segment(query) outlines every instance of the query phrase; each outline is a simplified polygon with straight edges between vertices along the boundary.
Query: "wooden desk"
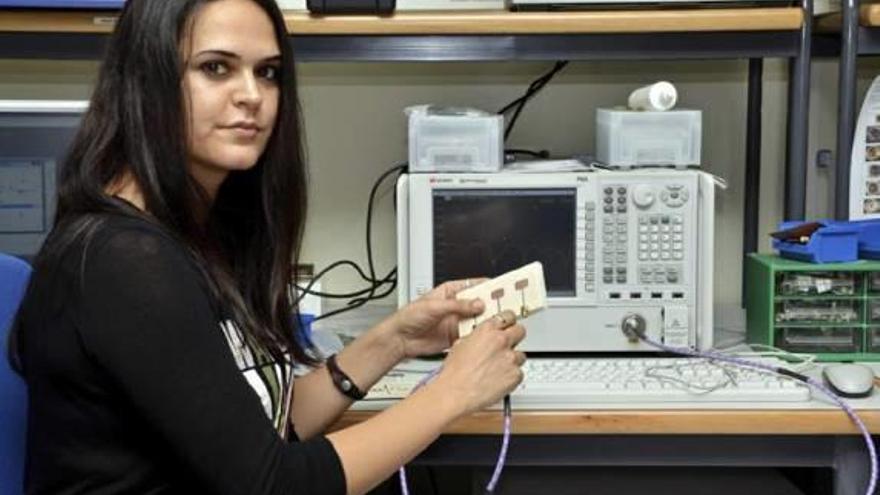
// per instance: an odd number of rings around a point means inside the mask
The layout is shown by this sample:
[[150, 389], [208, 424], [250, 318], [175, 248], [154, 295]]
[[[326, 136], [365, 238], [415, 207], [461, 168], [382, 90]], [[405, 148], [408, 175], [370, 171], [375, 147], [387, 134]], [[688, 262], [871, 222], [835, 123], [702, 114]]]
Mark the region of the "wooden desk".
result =
[[[709, 410], [688, 409], [684, 410], [603, 410], [581, 411], [532, 411], [514, 412], [511, 429], [515, 435], [803, 435], [855, 435], [860, 433], [845, 413], [838, 410]], [[494, 435], [500, 432], [502, 415], [499, 411], [477, 413], [456, 422], [444, 433], [448, 435]], [[348, 411], [332, 429], [340, 429], [366, 420], [377, 413], [372, 411]], [[862, 411], [858, 412], [871, 433], [880, 433], [880, 410]]]
[[[417, 34], [422, 35], [451, 34], [549, 34], [703, 32], [799, 30], [804, 19], [800, 8], [778, 8], [642, 10], [618, 11], [560, 12], [518, 12], [496, 11], [456, 12], [401, 12], [387, 17], [365, 16], [343, 16], [317, 17], [304, 12], [286, 12], [285, 17], [289, 33], [295, 35]], [[0, 11], [0, 32], [108, 33], [113, 29], [114, 13], [98, 11], [13, 11]]]
[[[814, 409], [737, 410], [681, 410], [514, 411], [513, 433], [508, 454], [504, 478], [533, 480], [542, 473], [531, 468], [556, 466], [556, 470], [547, 471], [546, 486], [553, 486], [560, 471], [564, 472], [567, 489], [591, 482], [588, 474], [580, 476], [578, 467], [613, 466], [694, 467], [821, 467], [833, 469], [834, 495], [863, 495], [869, 474], [868, 454], [863, 440], [847, 416], [842, 411]], [[435, 442], [413, 461], [414, 465], [441, 467], [469, 467], [475, 477], [486, 480], [498, 456], [501, 414], [493, 411], [474, 414], [455, 423]], [[858, 412], [871, 432], [880, 432], [880, 408]], [[335, 427], [340, 428], [365, 420], [376, 412], [353, 411], [345, 414]]]

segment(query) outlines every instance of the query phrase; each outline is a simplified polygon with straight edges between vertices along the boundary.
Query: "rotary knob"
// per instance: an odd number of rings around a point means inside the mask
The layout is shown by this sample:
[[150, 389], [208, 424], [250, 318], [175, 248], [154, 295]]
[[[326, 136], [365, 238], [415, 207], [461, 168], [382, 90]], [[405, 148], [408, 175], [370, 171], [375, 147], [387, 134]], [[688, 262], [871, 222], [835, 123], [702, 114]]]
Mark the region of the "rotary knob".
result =
[[642, 315], [634, 313], [624, 317], [621, 324], [621, 329], [628, 339], [629, 341], [634, 343], [639, 341], [641, 337], [645, 335], [646, 327], [646, 321]]
[[645, 209], [649, 208], [653, 204], [656, 199], [656, 195], [653, 187], [646, 184], [641, 184], [633, 188], [632, 198], [634, 203], [638, 208]]

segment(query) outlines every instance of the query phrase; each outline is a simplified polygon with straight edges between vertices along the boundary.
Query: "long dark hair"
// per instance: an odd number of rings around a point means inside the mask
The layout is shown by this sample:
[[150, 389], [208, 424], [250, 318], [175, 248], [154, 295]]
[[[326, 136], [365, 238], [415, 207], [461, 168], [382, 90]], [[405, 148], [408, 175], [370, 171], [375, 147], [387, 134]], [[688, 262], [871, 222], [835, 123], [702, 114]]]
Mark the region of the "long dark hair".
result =
[[[128, 0], [108, 44], [91, 101], [61, 171], [54, 227], [36, 260], [37, 266], [54, 266], [73, 243], [88, 242], [101, 222], [100, 213], [135, 214], [105, 193], [107, 186], [128, 172], [134, 178], [144, 198], [148, 218], [187, 246], [206, 279], [215, 302], [227, 310], [248, 338], [264, 348], [275, 360], [283, 360], [287, 351], [299, 362], [314, 363], [294, 335], [298, 313], [289, 300], [289, 288], [297, 277], [292, 267], [297, 259], [306, 216], [307, 180], [300, 135], [300, 110], [296, 91], [293, 59], [282, 15], [274, 0], [254, 0], [271, 18], [281, 56], [279, 109], [272, 135], [256, 165], [248, 170], [229, 174], [209, 208], [206, 194], [187, 172], [186, 125], [181, 80], [185, 61], [181, 59], [181, 43], [197, 9], [212, 0]], [[14, 368], [22, 370], [16, 346], [16, 328], [12, 331], [9, 351]], [[198, 212], [208, 211], [207, 222], [196, 217]]]

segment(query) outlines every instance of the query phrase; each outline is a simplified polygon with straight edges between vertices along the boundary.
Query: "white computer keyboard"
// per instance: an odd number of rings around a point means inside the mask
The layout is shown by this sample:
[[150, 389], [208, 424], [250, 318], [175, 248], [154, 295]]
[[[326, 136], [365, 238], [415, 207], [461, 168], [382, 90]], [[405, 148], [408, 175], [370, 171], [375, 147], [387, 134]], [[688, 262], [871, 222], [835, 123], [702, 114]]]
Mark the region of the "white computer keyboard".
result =
[[[511, 395], [512, 405], [526, 407], [570, 407], [580, 405], [619, 403], [709, 402], [787, 402], [806, 401], [810, 399], [809, 389], [800, 382], [771, 373], [693, 358], [530, 358], [524, 366], [525, 380]], [[425, 373], [395, 372], [386, 376], [370, 390], [366, 400], [394, 400], [406, 397], [417, 383], [424, 377]], [[783, 361], [771, 358], [751, 359], [775, 366], [785, 365]]]

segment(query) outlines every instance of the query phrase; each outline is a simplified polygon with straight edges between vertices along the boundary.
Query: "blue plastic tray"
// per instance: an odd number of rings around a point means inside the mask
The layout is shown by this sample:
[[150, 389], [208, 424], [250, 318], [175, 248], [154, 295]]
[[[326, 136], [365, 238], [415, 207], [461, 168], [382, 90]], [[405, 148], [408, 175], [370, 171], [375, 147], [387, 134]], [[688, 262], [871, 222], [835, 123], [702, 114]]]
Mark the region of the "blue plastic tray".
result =
[[[804, 243], [790, 242], [773, 238], [773, 248], [777, 250], [782, 257], [814, 263], [851, 262], [859, 259], [859, 240], [860, 228], [847, 222], [822, 221], [823, 227], [813, 233], [808, 242]], [[793, 228], [806, 222], [795, 221], [780, 223], [780, 231]]]

